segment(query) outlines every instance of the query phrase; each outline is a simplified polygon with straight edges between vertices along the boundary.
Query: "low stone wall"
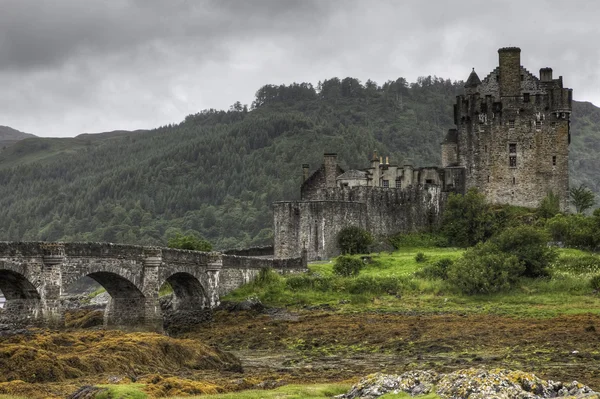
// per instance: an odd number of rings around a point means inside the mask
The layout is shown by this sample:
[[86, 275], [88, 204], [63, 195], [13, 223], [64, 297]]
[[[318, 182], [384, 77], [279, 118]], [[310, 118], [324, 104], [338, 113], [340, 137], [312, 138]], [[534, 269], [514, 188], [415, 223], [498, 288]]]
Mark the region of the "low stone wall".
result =
[[274, 248], [271, 244], [271, 246], [252, 247], [244, 249], [234, 249], [225, 251], [222, 253], [226, 255], [249, 256], [273, 256], [274, 252]]

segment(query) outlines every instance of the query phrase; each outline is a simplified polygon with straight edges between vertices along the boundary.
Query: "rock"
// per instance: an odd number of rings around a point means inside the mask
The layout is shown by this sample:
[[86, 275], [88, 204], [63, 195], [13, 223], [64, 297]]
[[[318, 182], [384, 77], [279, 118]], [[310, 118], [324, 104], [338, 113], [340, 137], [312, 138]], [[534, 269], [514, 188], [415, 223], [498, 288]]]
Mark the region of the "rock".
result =
[[102, 393], [107, 391], [107, 389], [93, 386], [84, 386], [80, 388], [75, 392], [67, 398], [70, 399], [92, 399], [96, 398], [98, 394]]
[[265, 308], [261, 301], [259, 299], [255, 298], [250, 298], [238, 303], [234, 306], [234, 311], [245, 311], [252, 310], [258, 312], [262, 312]]
[[399, 375], [374, 374], [366, 377], [357, 384], [346, 394], [336, 397], [342, 399], [374, 399], [388, 393], [396, 393], [404, 392], [414, 396], [435, 392], [443, 398], [456, 399], [537, 399], [567, 396], [574, 398], [600, 399], [600, 395], [588, 387], [575, 381], [569, 383], [565, 383], [543, 380], [531, 373], [500, 369], [489, 370], [472, 368], [445, 374], [439, 374], [433, 371], [412, 371]]
[[109, 293], [105, 291], [90, 299], [89, 302], [92, 305], [104, 305], [104, 306], [108, 304], [110, 297]]

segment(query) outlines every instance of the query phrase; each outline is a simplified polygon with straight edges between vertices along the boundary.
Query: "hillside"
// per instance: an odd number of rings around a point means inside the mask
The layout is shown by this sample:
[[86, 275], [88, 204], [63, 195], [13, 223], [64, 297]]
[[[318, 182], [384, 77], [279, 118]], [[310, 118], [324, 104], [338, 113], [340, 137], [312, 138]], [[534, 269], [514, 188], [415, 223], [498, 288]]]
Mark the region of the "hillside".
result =
[[[364, 167], [373, 149], [396, 162], [411, 158], [415, 165], [437, 165], [440, 161], [440, 143], [445, 131], [452, 126], [452, 103], [464, 84], [427, 76], [409, 85], [402, 77], [379, 86], [368, 80], [364, 85], [352, 78], [325, 80], [316, 89], [307, 83], [264, 87], [258, 90], [251, 111], [238, 102], [228, 111], [206, 110], [187, 117], [181, 123], [143, 132], [120, 132], [98, 135], [84, 135], [68, 139], [31, 139], [22, 141], [0, 153], [0, 240], [67, 240], [106, 241], [145, 244], [164, 244], [169, 236], [178, 232], [201, 234], [221, 248], [263, 244], [271, 239], [271, 201], [298, 198], [302, 163], [309, 163], [313, 169], [320, 165], [323, 152], [337, 152], [344, 167]], [[600, 186], [594, 175], [600, 164], [600, 109], [588, 103], [574, 103], [571, 179], [575, 184], [586, 183], [598, 193]]]
[[24, 133], [14, 129], [7, 126], [0, 126], [0, 153], [4, 148], [14, 144], [15, 143], [26, 138], [36, 137], [34, 134]]

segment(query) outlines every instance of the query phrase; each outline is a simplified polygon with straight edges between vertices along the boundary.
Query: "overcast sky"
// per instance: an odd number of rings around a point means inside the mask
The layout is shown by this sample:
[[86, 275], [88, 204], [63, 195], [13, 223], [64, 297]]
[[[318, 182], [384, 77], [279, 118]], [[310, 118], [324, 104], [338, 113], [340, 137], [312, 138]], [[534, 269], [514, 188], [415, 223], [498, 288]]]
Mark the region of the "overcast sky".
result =
[[497, 64], [497, 49], [506, 46], [521, 46], [522, 64], [537, 76], [540, 67], [551, 66], [556, 76], [563, 75], [565, 85], [574, 89], [574, 99], [600, 104], [600, 23], [600, 1], [511, 0], [490, 2], [477, 0], [430, 1], [354, 0], [0, 0], [0, 124], [42, 136], [72, 136], [85, 132], [148, 128], [179, 122], [187, 115], [206, 108], [226, 109], [237, 100], [250, 104], [257, 89], [263, 85], [299, 82], [316, 82], [331, 77], [355, 77], [364, 82], [369, 78], [380, 84], [402, 76], [412, 82], [419, 76], [435, 75], [454, 80], [465, 80], [473, 66], [483, 79]]

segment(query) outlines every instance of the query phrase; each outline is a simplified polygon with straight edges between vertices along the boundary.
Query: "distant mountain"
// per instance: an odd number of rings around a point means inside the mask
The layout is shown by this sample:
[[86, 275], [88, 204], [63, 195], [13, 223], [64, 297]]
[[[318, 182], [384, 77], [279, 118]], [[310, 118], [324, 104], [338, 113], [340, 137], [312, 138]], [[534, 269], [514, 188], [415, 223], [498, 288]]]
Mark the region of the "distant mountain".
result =
[[[338, 152], [342, 168], [362, 168], [367, 166], [374, 149], [394, 163], [410, 159], [415, 166], [439, 165], [442, 140], [446, 131], [453, 126], [453, 104], [464, 83], [426, 76], [411, 84], [401, 78], [378, 85], [370, 81], [362, 83], [352, 78], [325, 80], [316, 88], [307, 83], [263, 87], [258, 90], [251, 110], [237, 102], [229, 111], [206, 110], [187, 117], [180, 123], [140, 132], [119, 131], [100, 134], [85, 134], [72, 138], [33, 138], [20, 141], [0, 153], [0, 240], [103, 241], [156, 245], [164, 245], [170, 236], [177, 233], [202, 235], [219, 248], [267, 244], [272, 238], [272, 201], [298, 199], [302, 175], [301, 165], [308, 162], [313, 171], [321, 164], [323, 152]], [[600, 108], [588, 103], [574, 102], [570, 153], [571, 185], [585, 184], [600, 194]]]
[[11, 128], [7, 126], [0, 126], [0, 151], [5, 147], [9, 146], [17, 142], [26, 138], [36, 137], [35, 135], [21, 132], [15, 129]]

